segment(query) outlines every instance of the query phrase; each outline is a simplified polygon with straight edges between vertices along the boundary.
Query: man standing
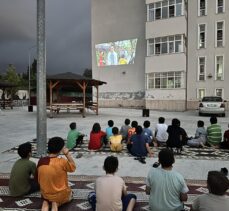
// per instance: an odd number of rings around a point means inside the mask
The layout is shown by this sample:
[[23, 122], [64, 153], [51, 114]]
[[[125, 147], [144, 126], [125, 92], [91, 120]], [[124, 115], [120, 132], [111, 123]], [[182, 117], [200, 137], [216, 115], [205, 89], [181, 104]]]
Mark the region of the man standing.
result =
[[107, 60], [107, 65], [117, 65], [118, 63], [118, 58], [117, 54], [114, 49], [114, 46], [111, 46], [110, 49], [109, 53], [108, 51]]
[[168, 149], [162, 149], [159, 153], [159, 163], [161, 164], [161, 168], [153, 168], [149, 171], [146, 182], [146, 194], [150, 195], [149, 200], [150, 210], [157, 211], [181, 211], [183, 208], [183, 201], [187, 201], [187, 193], [189, 190], [184, 180], [183, 176], [179, 173], [173, 170], [173, 164], [175, 161], [174, 156], [172, 151]]
[[212, 147], [220, 148], [219, 147], [222, 140], [222, 130], [220, 125], [218, 124], [217, 123], [217, 117], [213, 116], [210, 119], [210, 121], [211, 125], [207, 127], [207, 144], [211, 146]]

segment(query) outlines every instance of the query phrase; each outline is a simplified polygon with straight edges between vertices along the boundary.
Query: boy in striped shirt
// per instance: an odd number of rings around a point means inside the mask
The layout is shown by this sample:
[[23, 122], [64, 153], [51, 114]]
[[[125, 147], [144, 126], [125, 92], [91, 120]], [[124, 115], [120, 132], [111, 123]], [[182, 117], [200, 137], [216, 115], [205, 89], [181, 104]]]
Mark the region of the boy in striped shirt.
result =
[[207, 144], [211, 146], [212, 147], [220, 148], [219, 147], [222, 140], [222, 130], [220, 125], [218, 124], [217, 123], [217, 118], [214, 116], [213, 115], [210, 119], [210, 121], [211, 125], [207, 127]]

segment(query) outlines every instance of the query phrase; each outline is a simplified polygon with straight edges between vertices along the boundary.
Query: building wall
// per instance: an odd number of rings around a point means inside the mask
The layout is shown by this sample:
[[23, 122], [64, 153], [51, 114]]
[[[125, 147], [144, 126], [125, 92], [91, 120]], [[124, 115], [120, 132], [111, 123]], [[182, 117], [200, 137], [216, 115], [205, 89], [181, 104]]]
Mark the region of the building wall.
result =
[[[229, 44], [228, 39], [229, 29], [228, 25], [229, 17], [229, 6], [228, 1], [224, 1], [225, 3], [225, 12], [222, 14], [216, 14], [216, 1], [210, 0], [207, 1], [207, 15], [205, 16], [198, 17], [198, 0], [189, 0], [188, 7], [188, 14], [189, 12], [188, 21], [188, 77], [187, 92], [188, 108], [191, 109], [197, 108], [198, 103], [197, 92], [198, 88], [204, 88], [207, 96], [211, 95], [215, 95], [215, 88], [224, 88], [224, 99], [228, 101], [229, 99], [229, 94], [227, 91], [229, 87], [228, 83], [229, 75], [228, 66], [229, 68], [229, 62], [228, 58], [229, 54]], [[215, 36], [216, 38], [215, 23], [219, 20], [225, 20], [225, 46], [220, 48], [215, 48]], [[219, 81], [215, 80], [215, 55], [224, 55], [224, 81]], [[198, 49], [198, 24], [203, 24], [201, 23], [205, 23], [207, 27], [206, 42], [206, 49]], [[198, 81], [198, 56], [206, 56], [206, 77], [205, 81]], [[210, 73], [214, 77], [207, 77]]]
[[[145, 60], [145, 67], [146, 79], [148, 74], [153, 73], [172, 72], [181, 71], [183, 72], [182, 87], [174, 89], [164, 88], [163, 89], [155, 88], [151, 89], [146, 86], [146, 107], [152, 109], [181, 111], [185, 110], [185, 104], [186, 94], [185, 90], [186, 82], [186, 58], [185, 45], [184, 47], [184, 52], [180, 53], [173, 53], [147, 56]], [[146, 39], [156, 38], [169, 36], [180, 35], [186, 36], [187, 27], [185, 15], [181, 16], [147, 22], [146, 23]], [[146, 4], [152, 3], [159, 2], [158, 0], [146, 0]]]
[[[146, 39], [147, 39], [155, 37], [160, 37], [172, 35], [181, 34], [186, 34], [186, 21], [184, 16], [179, 16], [181, 17], [176, 17], [149, 22], [146, 23]], [[178, 26], [180, 27], [177, 27]]]
[[[134, 103], [143, 106], [144, 102], [145, 88], [145, 74], [144, 76], [145, 68], [146, 45], [145, 34], [146, 10], [145, 2], [141, 0], [117, 0], [113, 1], [103, 0], [94, 0], [91, 2], [92, 26], [92, 64], [93, 78], [107, 82], [107, 84], [99, 87], [99, 102], [101, 106], [126, 106], [127, 98]], [[124, 40], [133, 39], [138, 38], [135, 59], [135, 64], [114, 66], [98, 67], [96, 63], [95, 45], [97, 44]]]

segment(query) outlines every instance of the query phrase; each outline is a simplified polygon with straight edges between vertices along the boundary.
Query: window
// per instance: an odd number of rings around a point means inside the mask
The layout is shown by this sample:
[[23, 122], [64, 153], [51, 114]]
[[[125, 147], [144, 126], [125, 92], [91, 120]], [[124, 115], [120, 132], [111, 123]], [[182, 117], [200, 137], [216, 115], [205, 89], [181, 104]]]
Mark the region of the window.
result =
[[184, 12], [184, 0], [164, 0], [159, 2], [148, 4], [147, 7], [148, 12], [147, 10], [148, 15], [147, 19], [148, 21], [152, 21], [174, 17], [182, 16]]
[[205, 96], [205, 92], [206, 92], [205, 88], [199, 88], [197, 91], [197, 99], [201, 99]]
[[224, 45], [224, 21], [220, 21], [216, 22], [216, 47], [223, 47]]
[[154, 15], [155, 11], [154, 8], [154, 4], [150, 4], [146, 7], [148, 7], [148, 21], [154, 21], [154, 17], [155, 13]]
[[148, 42], [148, 55], [154, 55], [154, 39], [149, 39]]
[[203, 16], [207, 15], [207, 0], [198, 0], [198, 16]]
[[155, 55], [165, 54], [174, 53], [179, 53], [184, 52], [184, 48], [183, 35], [175, 35], [166, 37], [153, 38], [148, 40], [148, 56]]
[[198, 47], [199, 49], [204, 48], [206, 48], [206, 24], [199, 24], [198, 27]]
[[205, 57], [199, 57], [198, 60], [198, 79], [199, 81], [203, 81], [205, 80], [205, 76], [206, 72], [205, 74], [206, 70], [205, 72], [206, 68], [206, 61]]
[[221, 88], [216, 88], [215, 91], [215, 95], [219, 97], [222, 97], [223, 99], [223, 89]]
[[171, 89], [182, 88], [183, 84], [182, 82], [184, 79], [183, 72], [167, 72], [163, 73], [149, 73], [147, 79], [148, 86], [146, 86], [150, 89]]
[[224, 8], [224, 0], [216, 0], [216, 12], [217, 14], [222, 13], [225, 11]]
[[161, 1], [160, 3], [156, 3], [155, 17], [156, 20], [161, 19]]
[[223, 80], [224, 70], [224, 57], [222, 56], [216, 56], [215, 61], [215, 79], [218, 80]]

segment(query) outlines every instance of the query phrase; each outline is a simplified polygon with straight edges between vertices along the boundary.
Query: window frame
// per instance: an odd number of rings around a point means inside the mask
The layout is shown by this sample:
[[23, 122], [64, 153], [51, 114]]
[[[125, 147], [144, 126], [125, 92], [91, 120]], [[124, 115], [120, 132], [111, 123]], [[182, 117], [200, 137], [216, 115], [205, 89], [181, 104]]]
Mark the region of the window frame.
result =
[[200, 100], [203, 98], [199, 95], [199, 90], [204, 90], [204, 96], [202, 97], [206, 96], [206, 88], [197, 88], [197, 99]]
[[200, 8], [200, 4], [201, 0], [198, 0], [198, 15], [199, 17], [206, 16], [207, 16], [207, 10], [208, 4], [207, 0], [205, 0], [205, 14], [203, 15], [201, 15]]
[[216, 0], [216, 14], [220, 14], [225, 13], [225, 2], [226, 4], [225, 0], [223, 0], [223, 11], [221, 12], [218, 11], [219, 5], [218, 6], [219, 1], [218, 3], [219, 0]]
[[[167, 72], [155, 72], [147, 73], [146, 80], [147, 78], [147, 89], [155, 89], [160, 90], [173, 89], [182, 89], [184, 85], [183, 81], [184, 79], [184, 71], [171, 71]], [[169, 80], [170, 82], [172, 77], [172, 81], [173, 87], [170, 87]], [[180, 83], [178, 87], [176, 82], [177, 78]], [[153, 86], [148, 85], [150, 84], [149, 81], [152, 81]], [[164, 83], [166, 78], [166, 87], [164, 87]], [[156, 86], [158, 86], [157, 82], [159, 82], [159, 87]], [[178, 73], [179, 75], [179, 76], [177, 75]]]
[[[215, 55], [215, 80], [218, 81], [223, 81], [224, 79], [224, 55]], [[222, 64], [222, 78], [221, 79], [217, 79], [217, 57], [222, 57], [223, 58], [222, 61], [223, 61]]]
[[[199, 56], [198, 59], [198, 68], [197, 81], [206, 81], [206, 68], [207, 60], [206, 56]], [[200, 58], [204, 58], [204, 80], [200, 80]]]
[[[158, 37], [147, 39], [147, 56], [152, 56], [167, 55], [177, 53], [184, 53], [185, 51], [184, 34], [178, 34], [174, 35], [166, 36], [162, 37]], [[166, 42], [166, 46], [167, 50], [166, 53], [162, 53], [162, 46], [164, 43], [164, 46]], [[160, 45], [160, 52], [158, 51], [156, 51], [156, 45]], [[177, 46], [182, 46], [178, 48], [178, 51], [176, 51], [176, 43], [180, 43], [181, 44]], [[153, 54], [150, 54], [150, 50], [151, 44], [153, 47]], [[170, 45], [171, 43], [173, 47], [173, 51], [170, 52]], [[176, 39], [177, 36], [180, 36], [180, 39]], [[157, 39], [161, 40], [158, 42], [156, 42], [156, 38]], [[153, 44], [150, 43], [150, 41], [151, 39]], [[163, 38], [167, 40], [165, 41], [163, 41]], [[173, 40], [170, 40], [170, 38], [173, 38]], [[160, 53], [155, 53], [158, 52]]]
[[215, 88], [215, 96], [219, 96], [217, 94], [217, 90], [221, 89], [222, 91], [222, 96], [220, 96], [223, 100], [224, 98], [224, 88], [218, 87], [219, 88]]
[[[225, 20], [217, 20], [215, 23], [215, 46], [216, 48], [220, 48], [225, 47]], [[218, 30], [217, 26], [218, 28], [217, 24], [221, 22], [223, 22], [223, 27], [222, 32], [223, 30], [222, 35], [223, 37], [222, 42], [222, 46], [218, 46], [218, 38], [217, 40], [218, 36], [217, 38], [218, 34]]]
[[[184, 16], [185, 4], [185, 0], [181, 0], [181, 3], [177, 3], [177, 0], [174, 0], [174, 3], [172, 4], [169, 3], [169, 0], [167, 0], [161, 1], [163, 0], [156, 2], [147, 4], [147, 21], [150, 22], [156, 21], [158, 20], [167, 19], [171, 18], [176, 17]], [[172, 16], [170, 17], [169, 8], [173, 6], [174, 8], [174, 16]], [[180, 4], [181, 6], [181, 11], [180, 15], [177, 15], [177, 5]], [[163, 8], [166, 7], [167, 7], [167, 14], [165, 18], [163, 18]], [[157, 18], [156, 20], [156, 9], [160, 9], [160, 18]], [[150, 20], [150, 13], [151, 9], [153, 12], [153, 20]], [[167, 5], [165, 6], [164, 7], [163, 2], [167, 2]], [[156, 8], [156, 4], [160, 4], [160, 7]], [[153, 5], [153, 9], [151, 8], [150, 10], [150, 5], [152, 4]]]
[[[199, 23], [198, 26], [198, 31], [197, 29], [198, 33], [198, 37], [197, 46], [198, 44], [197, 49], [205, 49], [206, 49], [207, 43], [207, 23]], [[205, 32], [204, 30], [205, 36], [204, 47], [202, 47], [200, 48], [200, 25], [205, 25]]]

